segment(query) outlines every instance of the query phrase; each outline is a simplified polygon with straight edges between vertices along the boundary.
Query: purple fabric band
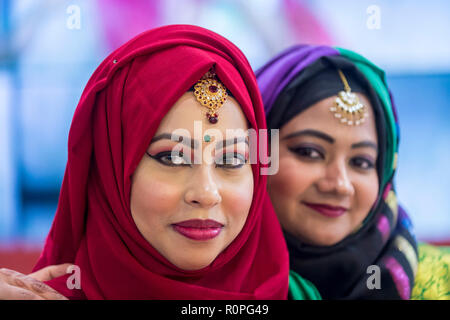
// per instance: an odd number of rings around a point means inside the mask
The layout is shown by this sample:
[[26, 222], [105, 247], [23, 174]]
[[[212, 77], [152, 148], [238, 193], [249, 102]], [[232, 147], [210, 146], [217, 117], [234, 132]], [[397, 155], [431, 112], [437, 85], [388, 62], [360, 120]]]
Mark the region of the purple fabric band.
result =
[[264, 105], [266, 115], [269, 113], [276, 99], [285, 86], [302, 70], [316, 60], [324, 56], [339, 55], [339, 52], [333, 48], [324, 46], [298, 45], [288, 49], [272, 59], [266, 65], [255, 72], [257, 77], [258, 84], [260, 89]]

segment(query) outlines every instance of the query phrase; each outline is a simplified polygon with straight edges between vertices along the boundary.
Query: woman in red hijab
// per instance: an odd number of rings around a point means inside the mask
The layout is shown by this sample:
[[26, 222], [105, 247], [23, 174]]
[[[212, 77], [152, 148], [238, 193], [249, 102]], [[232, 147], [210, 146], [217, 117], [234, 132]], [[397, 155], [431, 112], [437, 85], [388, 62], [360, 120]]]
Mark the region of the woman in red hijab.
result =
[[[215, 133], [224, 135], [227, 129], [265, 129], [264, 112], [253, 71], [242, 52], [229, 41], [207, 29], [185, 25], [175, 25], [158, 28], [141, 34], [120, 47], [105, 59], [90, 78], [75, 112], [69, 135], [68, 160], [55, 218], [35, 271], [50, 265], [72, 263], [80, 269], [81, 289], [68, 285], [70, 273], [46, 283], [66, 297], [74, 299], [286, 299], [288, 288], [288, 255], [279, 224], [266, 195], [266, 177], [260, 174], [261, 164], [248, 164], [248, 136], [236, 134], [214, 149], [208, 147], [216, 144]], [[200, 164], [191, 162], [191, 155], [198, 147], [214, 160], [203, 159]], [[172, 153], [177, 142], [183, 140], [184, 151]], [[181, 129], [180, 140], [172, 139], [175, 129]]]

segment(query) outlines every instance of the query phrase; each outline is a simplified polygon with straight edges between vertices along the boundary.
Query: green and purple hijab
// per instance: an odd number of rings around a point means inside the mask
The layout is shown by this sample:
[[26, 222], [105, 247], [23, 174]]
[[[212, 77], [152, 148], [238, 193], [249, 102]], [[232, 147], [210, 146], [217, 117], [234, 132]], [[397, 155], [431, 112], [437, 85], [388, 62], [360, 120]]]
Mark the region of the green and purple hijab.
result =
[[[300, 275], [314, 284], [324, 299], [410, 299], [417, 267], [417, 245], [409, 217], [398, 203], [394, 187], [394, 179], [396, 168], [399, 138], [398, 118], [391, 94], [387, 86], [384, 71], [357, 53], [343, 49], [324, 46], [298, 45], [286, 50], [271, 60], [256, 72], [257, 78], [264, 104], [269, 129], [280, 129], [285, 123], [316, 102], [336, 94], [335, 85], [343, 86], [338, 77], [334, 80], [323, 75], [333, 69], [341, 69], [351, 80], [351, 88], [357, 87], [368, 96], [374, 110], [379, 146], [377, 169], [380, 187], [377, 200], [358, 231], [350, 235], [335, 245], [325, 247], [308, 245], [285, 231], [290, 257], [291, 276]], [[374, 267], [380, 267], [380, 289], [370, 285]], [[293, 287], [296, 281], [291, 281]]]

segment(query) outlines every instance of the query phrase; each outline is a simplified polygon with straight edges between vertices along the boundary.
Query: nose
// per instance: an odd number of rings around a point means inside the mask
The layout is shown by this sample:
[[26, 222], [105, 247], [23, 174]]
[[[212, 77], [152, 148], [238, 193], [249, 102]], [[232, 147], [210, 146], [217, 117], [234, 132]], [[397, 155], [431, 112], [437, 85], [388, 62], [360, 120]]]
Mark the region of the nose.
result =
[[194, 207], [208, 209], [213, 207], [221, 202], [222, 200], [219, 190], [219, 187], [214, 174], [212, 166], [202, 164], [193, 169], [193, 173], [189, 183], [186, 190], [184, 198], [185, 202]]
[[320, 192], [329, 193], [334, 193], [338, 195], [345, 196], [353, 196], [355, 191], [352, 182], [349, 177], [345, 162], [337, 160], [337, 159], [327, 165], [324, 177], [323, 177], [318, 181], [317, 185]]

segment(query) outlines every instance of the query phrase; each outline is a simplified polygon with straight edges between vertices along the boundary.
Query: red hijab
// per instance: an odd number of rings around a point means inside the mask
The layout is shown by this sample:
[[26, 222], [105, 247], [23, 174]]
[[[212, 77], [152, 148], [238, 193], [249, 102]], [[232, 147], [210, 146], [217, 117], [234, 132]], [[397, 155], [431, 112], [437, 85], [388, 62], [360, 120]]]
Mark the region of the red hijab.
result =
[[139, 232], [131, 216], [130, 207], [131, 176], [142, 158], [161, 120], [178, 99], [214, 65], [217, 75], [238, 101], [252, 128], [266, 129], [263, 107], [254, 74], [246, 58], [236, 46], [217, 34], [199, 27], [184, 25], [173, 25], [150, 30], [139, 35], [116, 50], [105, 59], [90, 78], [74, 114], [68, 141], [68, 159], [56, 214], [42, 254], [34, 270], [50, 265], [71, 262], [81, 268], [81, 290], [67, 288], [66, 281], [69, 275], [49, 281], [49, 285], [70, 298], [107, 299], [286, 299], [288, 289], [288, 255], [281, 229], [266, 193], [266, 177], [259, 175], [261, 164], [253, 164], [254, 192], [252, 204], [246, 223], [237, 238], [208, 266], [200, 270], [188, 271], [177, 268], [152, 247]]

